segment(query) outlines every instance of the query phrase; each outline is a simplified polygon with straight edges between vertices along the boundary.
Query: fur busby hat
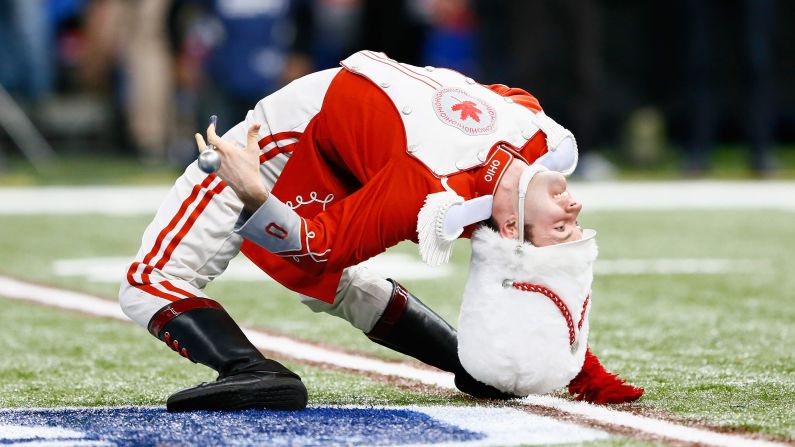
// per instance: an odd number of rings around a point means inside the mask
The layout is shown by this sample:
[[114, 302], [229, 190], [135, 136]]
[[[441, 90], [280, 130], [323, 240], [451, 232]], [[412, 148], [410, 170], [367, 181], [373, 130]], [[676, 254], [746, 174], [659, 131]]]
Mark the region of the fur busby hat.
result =
[[594, 230], [585, 230], [581, 240], [543, 247], [536, 247], [528, 243], [517, 246], [517, 241], [504, 238], [484, 225], [475, 232], [472, 239], [472, 256], [458, 326], [458, 351], [462, 366], [476, 379], [505, 392], [522, 396], [548, 393], [568, 384], [582, 368], [587, 347], [589, 302], [594, 263], [598, 253]]

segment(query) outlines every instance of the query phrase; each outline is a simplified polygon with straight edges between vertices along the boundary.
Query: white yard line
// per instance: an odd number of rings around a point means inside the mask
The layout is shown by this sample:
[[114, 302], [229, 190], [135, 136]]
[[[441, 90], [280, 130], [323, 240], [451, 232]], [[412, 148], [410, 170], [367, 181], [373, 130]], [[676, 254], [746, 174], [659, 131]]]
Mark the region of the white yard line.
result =
[[86, 187], [22, 187], [0, 188], [0, 214], [22, 215], [27, 214], [85, 214], [90, 213], [119, 215], [154, 214], [171, 187], [157, 186], [88, 186]]
[[[761, 447], [784, 446], [788, 444], [748, 438], [744, 436], [720, 433], [616, 410], [582, 402], [575, 402], [549, 396], [529, 396], [521, 402], [567, 413], [602, 423], [626, 427], [649, 435], [660, 436], [677, 441], [718, 446], [746, 446]], [[364, 372], [405, 378], [446, 389], [455, 389], [452, 374], [422, 369], [406, 364], [392, 363], [365, 357], [333, 351], [286, 337], [270, 335], [248, 328], [245, 333], [259, 348], [294, 358], [323, 363]], [[93, 315], [129, 321], [115, 302], [86, 294], [42, 286], [0, 276], [0, 296], [39, 303]]]
[[[437, 420], [486, 435], [483, 440], [430, 444], [435, 447], [502, 446], [550, 445], [568, 443], [583, 443], [609, 438], [608, 434], [603, 430], [579, 426], [569, 422], [560, 421], [550, 417], [533, 414], [514, 408], [426, 406], [409, 406], [407, 407], [386, 407], [420, 412], [428, 415]], [[403, 447], [421, 447], [417, 445], [403, 445]]]
[[526, 403], [554, 409], [598, 421], [635, 429], [643, 432], [690, 443], [730, 447], [746, 447], [783, 446], [784, 444], [763, 440], [753, 439], [731, 434], [725, 434], [666, 421], [615, 410], [602, 406], [594, 405], [584, 402], [571, 401], [551, 396], [545, 396], [531, 395], [521, 400]]
[[747, 274], [769, 270], [772, 266], [771, 260], [763, 259], [694, 258], [669, 258], [647, 259], [618, 258], [620, 259], [598, 259], [594, 267], [595, 274], [599, 276], [620, 275], [703, 275], [736, 273]]
[[[795, 211], [795, 181], [732, 181], [695, 180], [691, 181], [617, 182], [572, 182], [570, 189], [584, 205], [586, 210], [670, 210], [693, 209], [766, 209]], [[151, 214], [155, 212], [169, 190], [170, 186], [99, 186], [65, 187], [16, 187], [0, 188], [0, 214], [78, 214], [93, 213], [115, 215]]]
[[585, 211], [598, 210], [675, 210], [764, 209], [795, 211], [795, 181], [732, 181], [694, 180], [692, 181], [638, 182], [601, 182], [573, 183], [570, 188], [575, 197], [584, 204]]
[[[710, 275], [733, 274], [752, 274], [769, 270], [774, 265], [766, 259], [688, 258], [643, 259], [619, 258], [621, 259], [599, 259], [595, 265], [596, 276], [639, 275]], [[404, 253], [386, 252], [372, 258], [364, 263], [370, 271], [379, 276], [388, 277], [399, 271], [399, 280], [432, 280], [452, 276], [456, 269], [450, 264], [430, 268], [417, 257]], [[93, 282], [116, 283], [125, 275], [131, 261], [130, 257], [92, 257], [86, 258], [57, 259], [52, 264], [52, 269], [55, 275], [65, 277], [80, 277]], [[223, 275], [216, 281], [269, 282], [275, 281], [243, 256], [237, 256], [231, 260]]]
[[[131, 257], [87, 257], [83, 258], [59, 259], [52, 262], [52, 270], [57, 276], [76, 277], [81, 277], [93, 282], [118, 283], [120, 278], [124, 277], [131, 261]], [[400, 271], [400, 280], [429, 280], [447, 277], [454, 273], [454, 267], [449, 264], [430, 269], [418, 256], [413, 256], [405, 253], [387, 252], [376, 256], [363, 263], [373, 274], [384, 277], [389, 277]], [[243, 256], [237, 256], [231, 260], [228, 266], [219, 280], [226, 281], [247, 281], [261, 283], [265, 281], [271, 282], [275, 281], [258, 267]]]

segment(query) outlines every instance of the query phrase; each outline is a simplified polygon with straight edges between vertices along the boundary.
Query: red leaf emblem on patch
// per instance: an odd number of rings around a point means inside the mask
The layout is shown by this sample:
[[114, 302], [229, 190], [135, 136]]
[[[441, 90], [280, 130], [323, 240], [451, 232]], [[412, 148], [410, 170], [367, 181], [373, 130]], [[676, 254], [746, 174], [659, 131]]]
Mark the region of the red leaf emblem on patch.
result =
[[460, 111], [461, 113], [460, 119], [463, 121], [471, 117], [475, 122], [480, 122], [479, 114], [483, 113], [479, 108], [478, 110], [476, 103], [469, 101], [464, 101], [452, 106], [452, 111]]
[[[496, 127], [497, 114], [495, 110], [489, 103], [478, 97], [471, 94], [465, 90], [458, 88], [445, 88], [436, 92], [432, 99], [432, 106], [437, 118], [447, 125], [457, 128], [465, 134], [471, 136], [486, 135], [494, 132]], [[473, 90], [478, 91], [473, 86]]]

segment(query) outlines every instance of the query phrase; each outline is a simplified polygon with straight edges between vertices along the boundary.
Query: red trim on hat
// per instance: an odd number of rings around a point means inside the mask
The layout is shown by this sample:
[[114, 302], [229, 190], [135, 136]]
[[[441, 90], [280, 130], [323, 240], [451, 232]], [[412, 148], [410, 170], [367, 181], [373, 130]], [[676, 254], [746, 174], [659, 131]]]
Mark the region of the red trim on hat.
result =
[[[569, 345], [574, 348], [576, 340], [575, 326], [570, 310], [561, 297], [552, 290], [540, 285], [527, 282], [511, 282], [511, 287], [521, 291], [538, 293], [545, 296], [556, 305], [565, 321], [567, 326], [569, 338]], [[580, 320], [577, 326], [577, 331], [581, 330], [587, 308], [590, 298], [590, 292], [584, 301], [582, 310]]]

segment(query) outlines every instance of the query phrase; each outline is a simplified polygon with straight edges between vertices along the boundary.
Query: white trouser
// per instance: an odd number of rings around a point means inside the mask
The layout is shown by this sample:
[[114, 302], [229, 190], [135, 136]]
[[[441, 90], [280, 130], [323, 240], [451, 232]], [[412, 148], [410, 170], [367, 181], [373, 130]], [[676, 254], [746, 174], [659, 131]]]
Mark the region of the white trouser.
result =
[[[121, 308], [132, 320], [145, 327], [156, 312], [171, 302], [190, 297], [206, 297], [204, 290], [207, 284], [223, 273], [231, 259], [239, 253], [243, 239], [234, 230], [239, 227], [243, 206], [238, 197], [215, 176], [208, 176], [193, 163], [177, 181], [166, 197], [143, 235], [140, 249], [128, 269], [120, 287], [119, 296]], [[262, 124], [261, 137], [270, 136], [274, 140], [262, 148], [263, 155], [277, 146], [285, 151], [263, 162], [260, 170], [264, 184], [272, 190], [291, 155], [290, 146], [296, 143], [297, 137], [320, 108], [324, 94], [337, 70], [327, 70], [299, 79], [278, 92], [261, 100], [248, 116], [224, 135], [225, 139], [245, 146], [247, 128], [255, 122]], [[370, 273], [366, 268], [356, 266], [344, 270], [332, 305], [306, 296], [300, 299], [315, 312], [326, 312], [344, 319], [365, 332], [370, 330], [383, 312], [391, 295], [392, 287], [389, 282]], [[289, 135], [274, 139], [275, 135]]]
[[[161, 247], [154, 257], [150, 255], [163, 230], [172, 219], [172, 215], [181, 208], [169, 204], [183, 204], [189, 199], [195, 184], [189, 180], [196, 175], [197, 170], [193, 164], [171, 191], [144, 234], [142, 246], [131, 267], [133, 284], [126, 278], [122, 283], [119, 295], [122, 310], [133, 320], [145, 327], [156, 312], [171, 301], [192, 296], [207, 296], [203, 290], [209, 282], [222, 274], [231, 259], [239, 253], [242, 240], [234, 231], [241, 207], [234, 203], [237, 199], [229, 188], [212, 196], [189, 230], [173, 247], [169, 249], [169, 242], [177, 238], [162, 238]], [[389, 281], [374, 274], [362, 266], [354, 266], [344, 270], [338, 286], [333, 304], [299, 294], [302, 302], [315, 312], [324, 312], [347, 320], [355, 327], [368, 333], [380, 317], [390, 299], [393, 287]], [[193, 201], [200, 202], [201, 198], [211, 194], [211, 189], [203, 188]], [[188, 204], [186, 215], [197, 208]], [[170, 257], [163, 264], [164, 253], [170, 251]], [[178, 234], [179, 222], [172, 231]], [[147, 280], [141, 279], [146, 271]], [[158, 259], [162, 265], [158, 267]]]
[[332, 304], [304, 295], [299, 295], [302, 303], [306, 305], [315, 312], [324, 312], [346, 320], [358, 329], [366, 333], [370, 331], [381, 316], [387, 305], [394, 288], [390, 282], [372, 273], [365, 266], [354, 266], [344, 270], [336, 292], [334, 304]]

